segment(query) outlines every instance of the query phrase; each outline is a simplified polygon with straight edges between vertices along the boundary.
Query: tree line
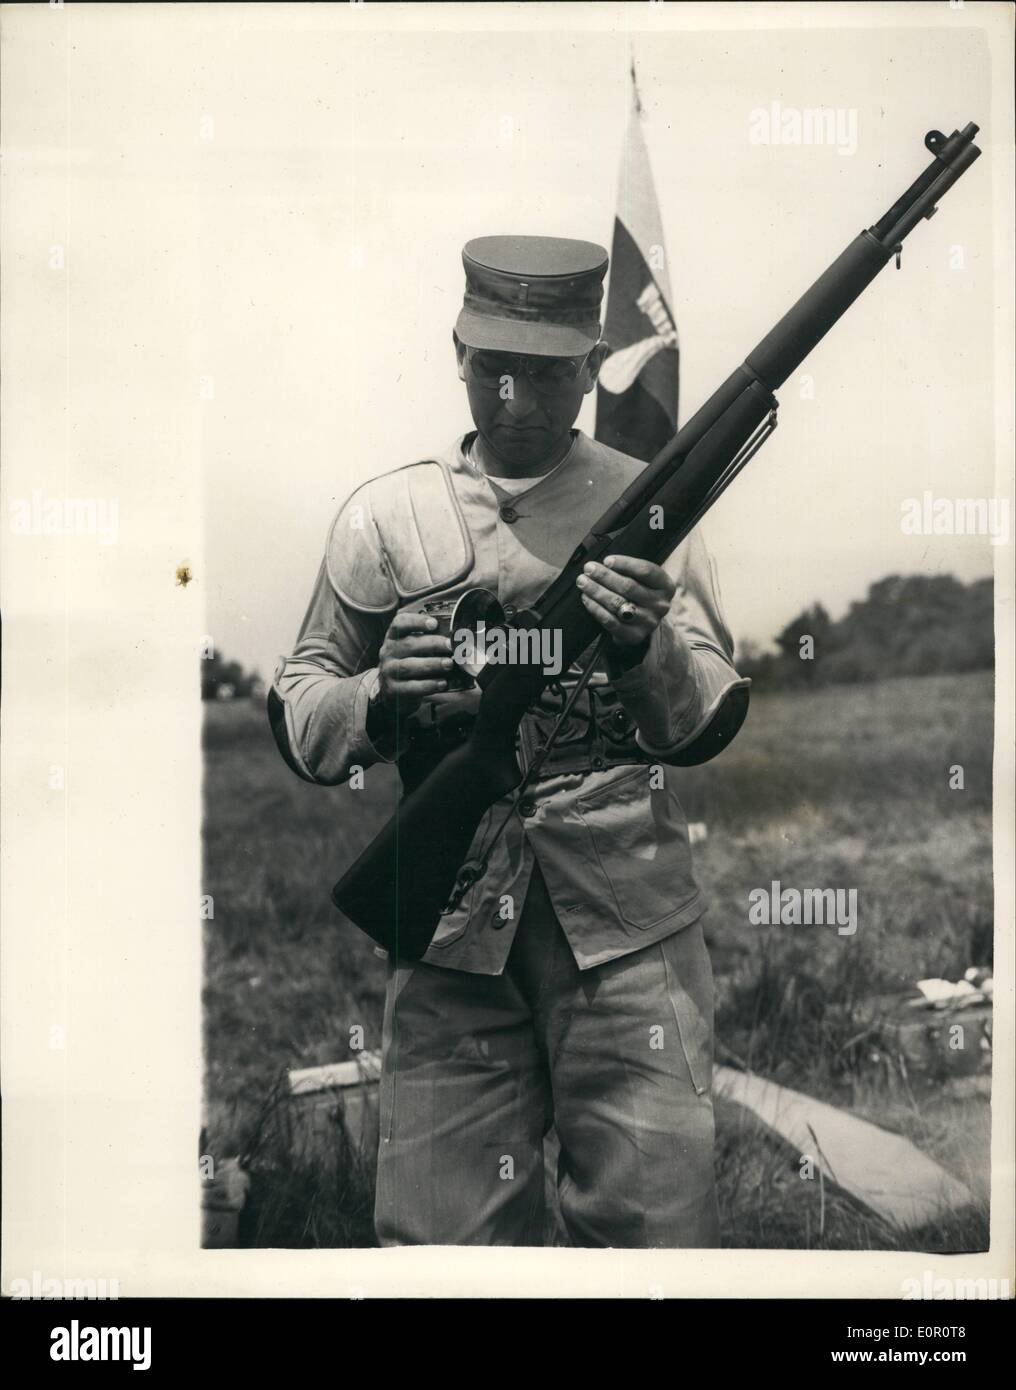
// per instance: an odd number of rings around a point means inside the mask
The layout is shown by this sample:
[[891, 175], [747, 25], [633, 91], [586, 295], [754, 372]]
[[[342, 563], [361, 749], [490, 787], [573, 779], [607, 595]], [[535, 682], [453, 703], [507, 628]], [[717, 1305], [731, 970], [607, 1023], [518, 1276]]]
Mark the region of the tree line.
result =
[[264, 685], [257, 671], [246, 671], [239, 662], [226, 659], [217, 652], [201, 659], [201, 696], [203, 700], [259, 697], [264, 694]]
[[[852, 603], [843, 618], [834, 622], [822, 604], [817, 602], [792, 619], [775, 638], [776, 651], [766, 651], [751, 641], [738, 644], [736, 663], [739, 673], [752, 678], [758, 688], [815, 687], [828, 684], [868, 682], [891, 676], [958, 673], [994, 667], [993, 580], [981, 579], [965, 585], [953, 576], [893, 575], [873, 583], [863, 599]], [[239, 663], [216, 655], [201, 662], [202, 699], [261, 697], [265, 687], [257, 672], [246, 672]]]
[[838, 683], [868, 682], [892, 676], [956, 673], [993, 668], [994, 660], [993, 582], [989, 577], [966, 585], [951, 575], [891, 575], [871, 585], [864, 599], [852, 603], [844, 617], [834, 622], [822, 604], [814, 603], [788, 623], [775, 639], [776, 652], [767, 652], [750, 642], [738, 645], [737, 670], [763, 688], [807, 687]]

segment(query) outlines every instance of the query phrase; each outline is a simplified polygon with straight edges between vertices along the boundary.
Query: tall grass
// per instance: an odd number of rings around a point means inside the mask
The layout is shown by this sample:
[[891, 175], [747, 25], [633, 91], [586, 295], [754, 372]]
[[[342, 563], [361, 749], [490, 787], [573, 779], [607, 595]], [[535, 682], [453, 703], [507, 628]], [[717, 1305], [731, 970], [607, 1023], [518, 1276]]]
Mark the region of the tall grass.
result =
[[[980, 673], [755, 696], [747, 724], [729, 750], [710, 765], [677, 772], [679, 792], [704, 810], [709, 839], [696, 845], [696, 871], [712, 905], [705, 923], [717, 979], [718, 1059], [745, 1066], [906, 1134], [969, 1183], [977, 1199], [974, 1209], [931, 1230], [900, 1236], [827, 1184], [800, 1181], [798, 1160], [736, 1107], [718, 1104], [717, 1162], [725, 1245], [792, 1248], [960, 1250], [985, 1247], [990, 1110], [985, 1096], [904, 1073], [870, 1031], [870, 998], [910, 987], [927, 974], [956, 978], [969, 964], [990, 964], [992, 939], [991, 808], [992, 680]], [[384, 970], [367, 939], [335, 915], [329, 887], [392, 811], [398, 788], [390, 767], [371, 769], [366, 792], [309, 786], [293, 776], [277, 756], [262, 708], [239, 703], [208, 705], [205, 726], [205, 891], [213, 895], [216, 915], [206, 926], [205, 1019], [207, 1131], [214, 1156], [246, 1155], [253, 1187], [241, 1228], [245, 1244], [282, 1246], [370, 1244], [373, 1173], [337, 1127], [334, 1145], [315, 1158], [294, 1156], [282, 1082], [285, 1069], [348, 1059], [351, 1026], [363, 1027], [366, 1047], [379, 1047]], [[860, 923], [853, 937], [826, 927], [756, 927], [748, 922], [748, 893], [777, 879], [785, 886], [856, 888]], [[950, 768], [963, 767], [963, 790], [950, 789]]]

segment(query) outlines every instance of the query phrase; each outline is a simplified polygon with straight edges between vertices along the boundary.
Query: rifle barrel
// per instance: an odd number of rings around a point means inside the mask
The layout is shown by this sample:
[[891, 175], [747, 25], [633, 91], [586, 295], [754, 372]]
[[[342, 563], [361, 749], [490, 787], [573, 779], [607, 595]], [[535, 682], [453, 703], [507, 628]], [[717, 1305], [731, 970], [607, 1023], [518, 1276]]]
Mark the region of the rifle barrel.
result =
[[772, 391], [780, 387], [901, 247], [902, 240], [920, 220], [932, 216], [938, 199], [982, 153], [972, 142], [979, 127], [970, 122], [962, 132], [956, 131], [947, 139], [935, 130], [926, 136], [925, 144], [936, 153], [931, 164], [873, 227], [862, 231], [745, 359], [747, 367]]

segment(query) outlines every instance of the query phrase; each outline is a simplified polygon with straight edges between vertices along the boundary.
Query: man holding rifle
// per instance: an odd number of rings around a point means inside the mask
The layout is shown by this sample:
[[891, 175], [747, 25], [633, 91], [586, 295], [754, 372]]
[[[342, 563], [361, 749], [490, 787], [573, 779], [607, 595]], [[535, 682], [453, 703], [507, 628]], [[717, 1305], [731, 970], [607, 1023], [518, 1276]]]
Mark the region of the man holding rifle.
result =
[[[578, 580], [584, 605], [610, 641], [535, 780], [502, 827], [508, 800], [491, 807], [476, 834], [487, 868], [442, 920], [421, 962], [389, 959], [384, 1021], [376, 1227], [381, 1244], [542, 1244], [544, 1231], [544, 1137], [552, 1124], [561, 1142], [557, 1193], [568, 1238], [577, 1246], [701, 1248], [718, 1244], [711, 1094], [713, 986], [700, 920], [706, 906], [692, 875], [687, 823], [665, 768], [708, 759], [737, 732], [746, 701], [704, 543], [694, 531], [663, 566], [620, 554], [589, 565]], [[335, 785], [374, 762], [398, 760], [402, 774], [463, 734], [478, 692], [461, 690], [450, 639], [428, 606], [477, 586], [492, 590], [510, 615], [533, 602], [564, 565], [581, 536], [645, 465], [590, 439], [573, 426], [607, 351], [598, 323], [607, 252], [591, 243], [539, 237], [486, 237], [466, 244], [466, 295], [453, 338], [475, 428], [438, 459], [396, 469], [360, 487], [338, 514], [296, 648], [278, 667], [268, 706], [280, 751], [296, 773], [313, 782]], [[523, 771], [545, 744], [569, 688], [567, 675], [522, 720], [516, 751]]]

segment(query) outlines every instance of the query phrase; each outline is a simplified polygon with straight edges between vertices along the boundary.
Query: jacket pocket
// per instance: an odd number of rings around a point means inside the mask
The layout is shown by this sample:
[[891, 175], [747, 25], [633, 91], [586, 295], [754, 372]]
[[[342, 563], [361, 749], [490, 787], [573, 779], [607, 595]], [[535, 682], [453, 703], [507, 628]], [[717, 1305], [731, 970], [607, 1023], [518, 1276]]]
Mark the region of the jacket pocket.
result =
[[655, 791], [650, 789], [650, 767], [642, 766], [576, 799], [575, 807], [588, 835], [594, 858], [608, 885], [622, 920], [640, 930], [648, 930], [689, 905], [699, 892], [693, 876], [687, 823], [678, 799], [667, 785]]

